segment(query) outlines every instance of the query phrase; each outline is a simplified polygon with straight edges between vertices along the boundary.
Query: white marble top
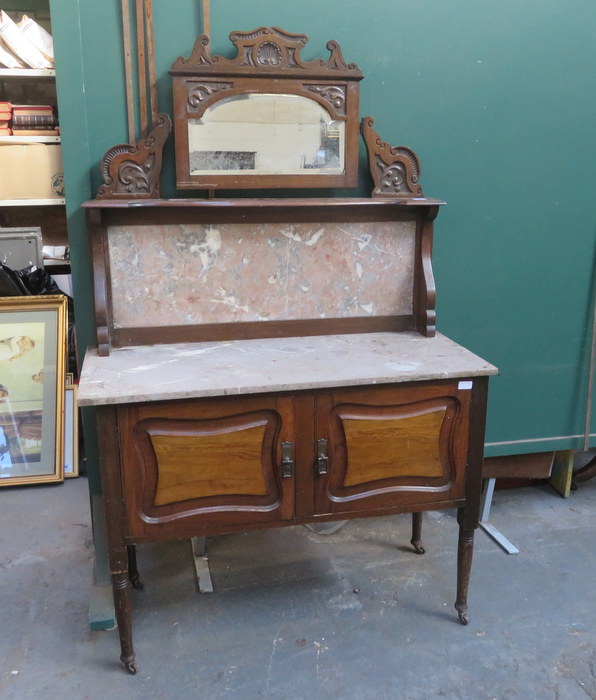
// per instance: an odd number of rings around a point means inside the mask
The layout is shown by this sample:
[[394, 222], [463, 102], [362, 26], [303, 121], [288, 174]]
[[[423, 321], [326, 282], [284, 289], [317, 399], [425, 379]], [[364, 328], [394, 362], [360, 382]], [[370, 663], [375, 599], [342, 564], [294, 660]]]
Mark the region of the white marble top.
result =
[[282, 391], [470, 377], [497, 374], [496, 368], [456, 343], [439, 334], [433, 338], [425, 338], [415, 332], [380, 333], [169, 344], [112, 349], [109, 356], [101, 358], [93, 348], [86, 352], [78, 393], [78, 401], [81, 406], [115, 404]]

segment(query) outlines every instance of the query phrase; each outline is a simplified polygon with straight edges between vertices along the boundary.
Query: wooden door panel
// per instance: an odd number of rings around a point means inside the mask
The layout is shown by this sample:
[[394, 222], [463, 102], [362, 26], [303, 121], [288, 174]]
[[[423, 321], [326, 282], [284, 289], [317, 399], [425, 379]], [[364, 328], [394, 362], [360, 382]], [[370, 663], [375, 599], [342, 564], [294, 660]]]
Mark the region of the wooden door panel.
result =
[[153, 501], [155, 506], [182, 501], [222, 497], [233, 502], [252, 497], [276, 501], [279, 497], [279, 490], [273, 477], [272, 444], [275, 433], [279, 426], [279, 417], [272, 411], [212, 421], [178, 421], [170, 419], [156, 419], [139, 422], [135, 428], [135, 441], [143, 454], [144, 462], [152, 462], [156, 478]]
[[201, 523], [237, 524], [274, 521], [294, 517], [294, 478], [281, 478], [281, 444], [292, 432], [293, 417], [290, 403], [282, 398], [260, 399], [237, 401], [237, 403], [215, 400], [209, 402], [177, 403], [129, 408], [121, 419], [127, 427], [123, 431], [123, 484], [127, 497], [127, 521], [130, 532], [136, 535], [146, 535], [158, 524], [161, 535], [201, 531]]
[[343, 429], [345, 440], [339, 444], [344, 446], [345, 454], [340, 455], [345, 465], [345, 473], [342, 480], [344, 488], [384, 480], [426, 483], [430, 480], [444, 481], [449, 478], [450, 466], [441, 450], [441, 431], [447, 412], [455, 410], [451, 402], [439, 401], [402, 407], [389, 407], [380, 416], [378, 408], [347, 405], [338, 406], [334, 413], [337, 431]]
[[386, 387], [338, 391], [319, 398], [316, 435], [328, 439], [328, 474], [316, 476], [316, 508], [319, 513], [347, 512], [353, 510], [371, 510], [417, 503], [421, 505], [437, 499], [448, 501], [463, 498], [469, 409], [469, 391], [459, 391], [456, 383], [447, 385], [422, 384], [417, 387]]

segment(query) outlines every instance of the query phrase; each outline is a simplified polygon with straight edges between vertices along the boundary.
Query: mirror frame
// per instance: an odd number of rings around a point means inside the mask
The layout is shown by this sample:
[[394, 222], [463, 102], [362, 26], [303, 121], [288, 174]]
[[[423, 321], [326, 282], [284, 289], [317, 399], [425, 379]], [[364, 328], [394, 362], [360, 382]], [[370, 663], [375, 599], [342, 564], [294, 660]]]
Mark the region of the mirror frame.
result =
[[[177, 189], [239, 189], [356, 187], [358, 178], [359, 109], [359, 82], [364, 76], [355, 64], [346, 64], [337, 41], [328, 41], [327, 48], [331, 54], [328, 60], [303, 61], [299, 53], [308, 41], [307, 35], [290, 33], [276, 27], [261, 27], [249, 32], [232, 32], [229, 37], [238, 52], [233, 60], [218, 56], [211, 57], [208, 50], [209, 40], [206, 35], [199, 35], [189, 58], [179, 57], [169, 72], [173, 79], [173, 100]], [[344, 171], [340, 173], [314, 173], [307, 171], [288, 174], [232, 173], [216, 170], [208, 174], [192, 175], [190, 169], [189, 138], [189, 122], [202, 116], [208, 108], [231, 95], [272, 94], [297, 95], [317, 102], [327, 110], [333, 119], [345, 123]]]

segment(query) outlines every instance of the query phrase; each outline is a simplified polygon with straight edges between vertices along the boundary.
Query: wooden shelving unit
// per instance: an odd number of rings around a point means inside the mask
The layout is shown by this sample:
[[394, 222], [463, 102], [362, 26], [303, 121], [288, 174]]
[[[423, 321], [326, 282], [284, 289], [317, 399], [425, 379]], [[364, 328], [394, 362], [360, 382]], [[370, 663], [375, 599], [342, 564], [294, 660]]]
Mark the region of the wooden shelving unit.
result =
[[[67, 245], [66, 234], [65, 197], [39, 198], [20, 197], [0, 199], [0, 226], [4, 227], [41, 226], [44, 245]], [[29, 104], [38, 103], [57, 104], [54, 85], [56, 74], [55, 69], [0, 68], [0, 100], [15, 103]], [[41, 144], [61, 144], [60, 135], [13, 135], [0, 136], [0, 155], [2, 147], [10, 145]]]

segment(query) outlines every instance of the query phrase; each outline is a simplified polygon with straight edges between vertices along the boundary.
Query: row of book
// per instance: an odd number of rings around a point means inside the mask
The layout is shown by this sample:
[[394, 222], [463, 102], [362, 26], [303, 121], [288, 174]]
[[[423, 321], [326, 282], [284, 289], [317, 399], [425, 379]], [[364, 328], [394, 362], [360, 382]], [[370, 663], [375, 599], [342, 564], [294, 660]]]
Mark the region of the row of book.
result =
[[20, 68], [29, 68], [41, 70], [54, 68], [54, 58], [53, 41], [50, 33], [33, 19], [23, 14], [17, 24], [5, 11], [0, 10], [0, 67], [13, 69]]
[[55, 136], [59, 135], [58, 116], [51, 105], [15, 105], [8, 102], [0, 102], [0, 136]]

